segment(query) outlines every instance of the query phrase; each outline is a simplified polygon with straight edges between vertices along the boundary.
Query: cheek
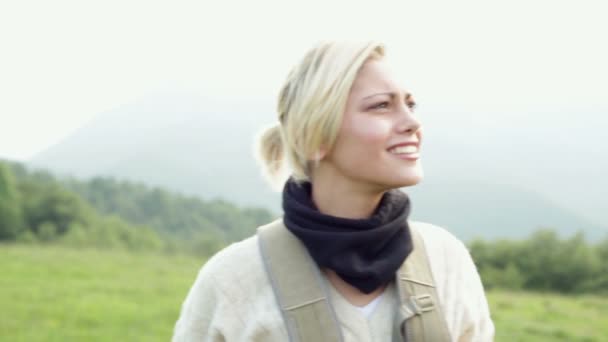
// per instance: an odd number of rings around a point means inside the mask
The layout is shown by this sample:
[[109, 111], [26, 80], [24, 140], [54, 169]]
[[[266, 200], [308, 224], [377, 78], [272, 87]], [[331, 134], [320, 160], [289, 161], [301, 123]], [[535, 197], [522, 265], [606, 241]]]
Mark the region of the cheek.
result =
[[351, 121], [348, 128], [350, 132], [350, 136], [354, 143], [364, 144], [367, 146], [376, 148], [379, 145], [384, 146], [390, 137], [391, 128], [392, 126], [389, 120], [384, 120], [378, 117], [361, 116], [361, 117]]

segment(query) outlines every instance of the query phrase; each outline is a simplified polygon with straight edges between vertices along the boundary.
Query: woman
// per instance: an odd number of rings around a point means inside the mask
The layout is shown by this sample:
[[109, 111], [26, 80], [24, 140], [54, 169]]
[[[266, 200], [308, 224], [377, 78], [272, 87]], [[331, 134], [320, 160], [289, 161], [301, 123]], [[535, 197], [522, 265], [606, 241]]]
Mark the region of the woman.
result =
[[[420, 161], [421, 125], [414, 111], [414, 99], [395, 78], [384, 57], [384, 46], [375, 42], [357, 43], [326, 42], [314, 47], [290, 73], [279, 97], [277, 124], [263, 133], [259, 141], [260, 158], [273, 181], [279, 179], [285, 158], [292, 172], [283, 189], [283, 217], [260, 230], [258, 235], [227, 247], [211, 258], [201, 270], [182, 307], [181, 315], [175, 327], [174, 341], [397, 341], [492, 341], [494, 330], [482, 284], [472, 259], [463, 243], [442, 228], [429, 224], [409, 221], [410, 203], [407, 195], [397, 189], [417, 184], [424, 177]], [[293, 297], [311, 290], [313, 300], [299, 299], [295, 305], [286, 305]], [[264, 237], [270, 230], [281, 236], [278, 240]], [[282, 256], [273, 256], [273, 249], [283, 249]], [[308, 272], [305, 259], [310, 260], [313, 272]]]

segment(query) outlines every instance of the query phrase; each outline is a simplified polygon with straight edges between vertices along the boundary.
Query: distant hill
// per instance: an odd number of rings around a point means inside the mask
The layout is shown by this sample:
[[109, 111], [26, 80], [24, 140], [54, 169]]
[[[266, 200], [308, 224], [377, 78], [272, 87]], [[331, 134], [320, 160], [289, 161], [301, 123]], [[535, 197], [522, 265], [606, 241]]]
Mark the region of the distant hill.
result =
[[467, 241], [476, 237], [487, 239], [509, 238], [522, 239], [528, 237], [532, 231], [542, 228], [553, 228], [562, 236], [570, 236], [579, 230], [584, 231], [586, 237], [593, 240], [608, 236], [608, 230], [592, 223], [567, 208], [562, 207], [535, 192], [511, 186], [468, 182], [454, 182], [450, 183], [422, 184], [410, 189], [405, 189], [412, 199], [412, 219], [429, 222], [445, 227]]
[[29, 164], [84, 178], [99, 176], [108, 176], [139, 181], [207, 199], [222, 198], [241, 204], [277, 208], [268, 205], [275, 202], [275, 194], [266, 185], [259, 172], [252, 154], [253, 133], [259, 129], [260, 113], [251, 108], [236, 104], [209, 103], [198, 98], [184, 95], [174, 95], [170, 97], [150, 98], [101, 114], [65, 140], [34, 157]]
[[[83, 178], [106, 176], [138, 181], [206, 199], [222, 198], [240, 205], [266, 207], [279, 214], [280, 194], [273, 192], [262, 178], [252, 155], [253, 137], [264, 124], [274, 122], [274, 108], [268, 104], [211, 101], [187, 94], [161, 94], [103, 113], [60, 143], [47, 149], [31, 160], [30, 164]], [[558, 149], [561, 142], [550, 138], [557, 144], [555, 148], [539, 140], [533, 129], [528, 128], [531, 137], [518, 135], [514, 131], [493, 135], [479, 127], [470, 131], [447, 129], [435, 123], [438, 127], [425, 133], [422, 162], [425, 170], [425, 182], [405, 191], [412, 195], [414, 210], [411, 217], [446, 226], [463, 239], [474, 237], [522, 237], [539, 227], [551, 226], [566, 236], [580, 228], [593, 238], [608, 233], [608, 214], [601, 210], [602, 183], [601, 170], [608, 169], [608, 162], [595, 158], [595, 168], [587, 172], [588, 177], [577, 175], [577, 167], [585, 159], [599, 155], [599, 151], [582, 149], [576, 154], [566, 154], [577, 161], [566, 167], [555, 167], [564, 163], [562, 154], [571, 151]]]

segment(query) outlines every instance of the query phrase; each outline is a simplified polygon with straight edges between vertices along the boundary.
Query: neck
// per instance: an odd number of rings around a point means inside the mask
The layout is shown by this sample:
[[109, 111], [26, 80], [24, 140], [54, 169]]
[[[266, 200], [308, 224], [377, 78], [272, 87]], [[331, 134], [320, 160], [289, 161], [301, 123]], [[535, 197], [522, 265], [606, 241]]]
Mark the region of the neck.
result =
[[329, 215], [343, 218], [356, 219], [362, 219], [369, 218], [374, 212], [383, 196], [384, 191], [365, 189], [361, 186], [358, 186], [349, 180], [342, 177], [338, 178], [330, 177], [316, 177], [312, 183], [312, 199], [316, 206], [320, 212]]

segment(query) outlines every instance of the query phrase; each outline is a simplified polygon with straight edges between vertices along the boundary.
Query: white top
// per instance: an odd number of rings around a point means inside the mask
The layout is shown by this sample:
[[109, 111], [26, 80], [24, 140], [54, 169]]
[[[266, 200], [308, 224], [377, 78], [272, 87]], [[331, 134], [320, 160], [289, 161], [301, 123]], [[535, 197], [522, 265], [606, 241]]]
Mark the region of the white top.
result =
[[[200, 271], [182, 306], [180, 316], [175, 327], [173, 341], [235, 342], [239, 341], [270, 342], [286, 342], [288, 338], [283, 319], [262, 261], [256, 235], [224, 249], [211, 258]], [[445, 229], [426, 223], [410, 222], [410, 228], [419, 231], [424, 241], [440, 304], [453, 342], [482, 342], [493, 341], [494, 329], [483, 287], [477, 270], [465, 245]], [[336, 313], [345, 342], [359, 342], [391, 341], [391, 324], [398, 302], [396, 287], [392, 282], [385, 290], [384, 300], [379, 300], [368, 318], [333, 290], [330, 299]]]
[[375, 298], [369, 303], [363, 306], [356, 306], [357, 309], [367, 318], [369, 318], [374, 311], [378, 304], [382, 299], [384, 297], [384, 293], [383, 291], [380, 295]]

